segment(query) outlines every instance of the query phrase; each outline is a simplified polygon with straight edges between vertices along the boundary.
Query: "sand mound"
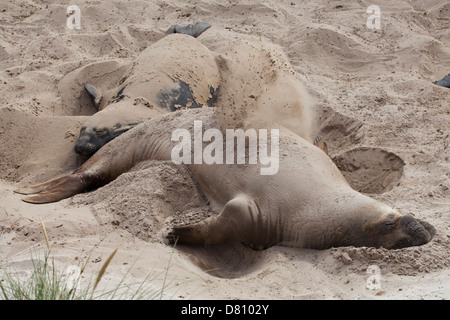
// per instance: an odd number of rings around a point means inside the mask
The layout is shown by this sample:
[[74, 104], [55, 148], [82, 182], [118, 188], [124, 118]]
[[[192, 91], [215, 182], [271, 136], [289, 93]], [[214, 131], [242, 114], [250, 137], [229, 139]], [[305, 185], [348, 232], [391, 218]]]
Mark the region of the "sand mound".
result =
[[[0, 171], [2, 179], [15, 182], [22, 181], [30, 181], [34, 182], [52, 178], [56, 175], [77, 168], [83, 161], [78, 158], [73, 150], [73, 147], [81, 125], [86, 119], [85, 117], [41, 116], [35, 116], [10, 107], [0, 108], [0, 130], [2, 137], [2, 142], [0, 146], [0, 152], [2, 159], [0, 166]], [[42, 161], [47, 158], [48, 162]]]
[[329, 107], [328, 107], [318, 114], [316, 122], [320, 128], [318, 134], [322, 136], [327, 143], [330, 155], [334, 155], [357, 145], [362, 141], [364, 137], [363, 122], [359, 120], [346, 116], [336, 111]]
[[333, 256], [347, 265], [352, 265], [348, 268], [357, 272], [364, 272], [369, 265], [376, 265], [385, 272], [391, 272], [395, 274], [409, 276], [438, 271], [450, 267], [450, 259], [446, 257], [442, 257], [440, 252], [450, 244], [450, 240], [446, 237], [439, 235], [432, 241], [436, 242], [434, 246], [429, 246], [424, 248], [420, 247], [415, 248], [411, 247], [404, 250], [389, 250], [382, 248], [378, 249], [365, 247], [359, 248], [351, 247], [331, 249]]
[[[92, 192], [75, 196], [71, 201], [78, 206], [91, 206], [96, 219], [103, 225], [118, 226], [126, 230], [135, 236], [146, 241], [159, 242], [164, 242], [162, 231], [170, 228], [172, 224], [186, 224], [196, 220], [202, 219], [208, 216], [208, 210], [205, 199], [200, 190], [198, 190], [187, 169], [169, 162], [148, 161], [138, 165], [129, 172], [123, 174], [109, 184]], [[202, 211], [202, 207], [206, 208], [206, 214]]]
[[62, 108], [68, 112], [76, 112], [81, 115], [91, 115], [97, 111], [93, 106], [91, 101], [87, 93], [84, 89], [84, 85], [88, 83], [93, 85], [102, 93], [107, 91], [113, 89], [114, 85], [117, 85], [124, 76], [128, 68], [128, 64], [119, 62], [114, 60], [88, 64], [69, 73], [60, 80], [58, 87], [58, 91], [61, 96]]

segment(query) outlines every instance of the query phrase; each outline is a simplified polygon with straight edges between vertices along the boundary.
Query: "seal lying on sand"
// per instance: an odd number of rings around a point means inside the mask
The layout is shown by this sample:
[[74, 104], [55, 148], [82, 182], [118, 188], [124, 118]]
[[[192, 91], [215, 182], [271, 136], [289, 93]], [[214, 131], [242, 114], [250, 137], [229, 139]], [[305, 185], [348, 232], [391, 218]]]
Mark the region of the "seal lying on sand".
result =
[[[434, 228], [429, 224], [416, 219], [409, 215], [404, 216], [390, 207], [352, 189], [326, 153], [299, 136], [273, 122], [261, 122], [261, 128], [279, 128], [279, 171], [273, 175], [260, 175], [261, 164], [228, 165], [222, 164], [185, 164], [209, 201], [213, 210], [222, 212], [193, 225], [174, 227], [169, 238], [180, 243], [207, 245], [231, 242], [241, 242], [257, 249], [262, 249], [275, 245], [320, 249], [345, 245], [396, 248], [426, 244], [435, 234]], [[172, 113], [144, 122], [113, 140], [102, 148], [72, 174], [38, 185], [19, 189], [14, 192], [25, 194], [36, 194], [22, 198], [26, 202], [43, 203], [57, 201], [106, 184], [141, 161], [150, 160], [172, 160], [171, 153], [179, 141], [173, 141], [172, 134], [176, 129], [184, 129], [193, 132], [194, 120], [202, 121], [203, 128], [221, 128], [214, 107], [177, 113]], [[203, 142], [203, 152], [208, 147]]]
[[129, 66], [125, 77], [112, 89], [102, 95], [92, 84], [86, 84], [85, 88], [94, 104], [99, 111], [88, 119], [83, 125], [80, 131], [80, 135], [75, 147], [76, 152], [85, 156], [90, 156], [105, 144], [142, 121], [179, 109], [212, 106], [217, 97], [219, 87], [220, 77], [214, 54], [190, 34], [196, 35], [207, 29], [207, 24], [196, 25], [191, 26], [188, 31], [184, 32], [189, 34], [173, 34], [165, 37], [153, 44], [141, 53]]

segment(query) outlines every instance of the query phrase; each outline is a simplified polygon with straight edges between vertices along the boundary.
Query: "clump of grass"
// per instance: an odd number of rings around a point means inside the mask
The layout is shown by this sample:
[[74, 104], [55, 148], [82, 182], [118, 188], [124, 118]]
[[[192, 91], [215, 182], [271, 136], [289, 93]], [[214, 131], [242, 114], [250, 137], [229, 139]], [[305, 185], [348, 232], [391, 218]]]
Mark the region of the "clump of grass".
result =
[[[47, 249], [44, 255], [43, 259], [37, 259], [32, 257], [32, 269], [30, 277], [20, 277], [17, 272], [11, 272], [4, 268], [3, 275], [0, 275], [0, 299], [7, 300], [73, 300], [104, 299], [163, 299], [164, 291], [172, 285], [172, 282], [167, 283], [169, 265], [166, 270], [152, 278], [148, 275], [144, 280], [138, 283], [124, 285], [125, 278], [131, 270], [131, 266], [119, 283], [112, 290], [97, 292], [98, 286], [103, 278], [110, 263], [117, 252], [117, 248], [113, 251], [103, 264], [94, 281], [90, 281], [87, 285], [81, 288], [80, 283], [81, 277], [85, 271], [87, 262], [80, 267], [75, 267], [80, 271], [72, 277], [65, 272], [59, 272], [55, 266], [55, 262], [51, 255], [51, 251], [46, 230], [44, 224], [41, 219], [42, 229]], [[160, 276], [163, 274], [163, 283], [161, 288], [154, 286], [151, 282]]]
[[53, 260], [46, 254], [43, 260], [39, 259], [32, 259], [32, 271], [31, 276], [25, 278], [17, 276], [17, 273], [4, 271], [4, 275], [0, 281], [0, 297], [6, 300], [70, 300], [77, 299], [78, 292], [73, 288], [67, 286], [65, 276], [61, 273], [57, 273]]

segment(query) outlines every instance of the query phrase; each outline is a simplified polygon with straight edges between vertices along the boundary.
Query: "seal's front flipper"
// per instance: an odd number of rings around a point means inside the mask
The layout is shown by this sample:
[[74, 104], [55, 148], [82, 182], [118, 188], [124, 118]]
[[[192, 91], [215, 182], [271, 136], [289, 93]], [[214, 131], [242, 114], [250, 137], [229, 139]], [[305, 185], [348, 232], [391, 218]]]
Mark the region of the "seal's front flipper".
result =
[[217, 217], [209, 217], [203, 221], [191, 225], [179, 226], [175, 226], [168, 234], [167, 238], [171, 244], [181, 243], [190, 244], [200, 245], [204, 245], [208, 244], [208, 237], [210, 226], [217, 223]]
[[191, 225], [181, 226], [175, 226], [169, 234], [168, 238], [171, 243], [181, 243], [203, 245], [212, 245], [235, 242], [242, 242], [257, 247], [261, 241], [267, 241], [263, 232], [261, 232], [262, 225], [259, 224], [261, 216], [258, 207], [253, 200], [245, 195], [240, 195], [227, 202], [222, 211], [219, 215], [214, 215], [200, 222]]
[[196, 38], [209, 28], [211, 27], [211, 24], [203, 22], [198, 22], [194, 24], [190, 24], [186, 26], [178, 25], [173, 25], [169, 27], [165, 34], [166, 35], [178, 33], [184, 34], [192, 36]]
[[102, 96], [99, 91], [96, 87], [90, 84], [85, 84], [85, 86], [84, 87], [90, 98], [96, 110], [99, 110], [100, 105], [102, 98]]
[[63, 177], [51, 180], [45, 183], [29, 187], [21, 188], [13, 191], [16, 193], [25, 194], [36, 194], [24, 197], [21, 199], [26, 202], [38, 204], [54, 202], [67, 198], [86, 190], [88, 187], [87, 179], [82, 175], [74, 173]]

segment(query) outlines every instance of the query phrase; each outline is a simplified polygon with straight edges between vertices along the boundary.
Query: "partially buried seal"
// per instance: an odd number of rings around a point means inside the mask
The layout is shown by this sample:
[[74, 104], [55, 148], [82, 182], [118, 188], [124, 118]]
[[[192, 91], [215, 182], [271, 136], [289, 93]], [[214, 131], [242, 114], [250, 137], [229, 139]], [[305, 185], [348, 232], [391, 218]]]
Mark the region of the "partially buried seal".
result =
[[[356, 191], [350, 187], [338, 169], [325, 153], [311, 143], [274, 123], [268, 122], [266, 128], [279, 128], [280, 152], [278, 173], [271, 175], [260, 175], [261, 164], [228, 165], [224, 164], [185, 164], [207, 198], [211, 201], [213, 211], [221, 212], [195, 224], [174, 227], [169, 236], [170, 241], [198, 245], [210, 245], [234, 242], [241, 242], [255, 249], [262, 249], [275, 245], [320, 249], [339, 246], [363, 246], [384, 247], [390, 249], [421, 245], [430, 241], [435, 233], [434, 227], [409, 215], [403, 215], [389, 206]], [[214, 107], [182, 113], [170, 113], [145, 122], [118, 137], [103, 147], [77, 170], [71, 174], [36, 186], [21, 188], [14, 192], [33, 195], [25, 196], [23, 200], [32, 203], [46, 203], [60, 200], [106, 184], [141, 161], [150, 160], [171, 160], [171, 154], [178, 141], [173, 141], [172, 134], [177, 128], [193, 132], [194, 120], [202, 121], [203, 128], [220, 128]], [[325, 152], [324, 144], [316, 140]]]

